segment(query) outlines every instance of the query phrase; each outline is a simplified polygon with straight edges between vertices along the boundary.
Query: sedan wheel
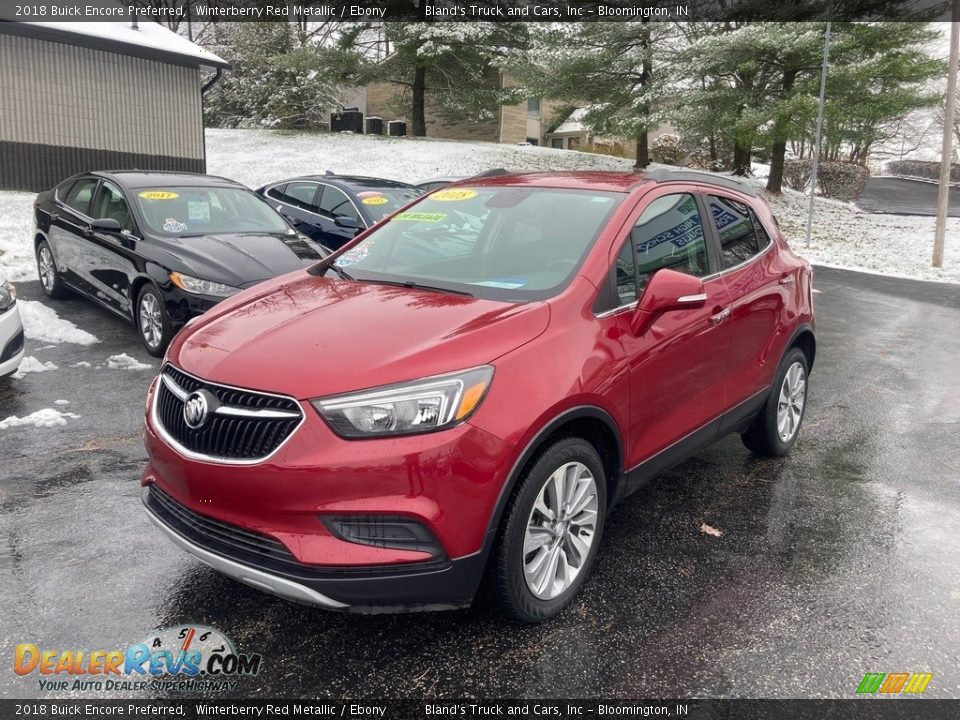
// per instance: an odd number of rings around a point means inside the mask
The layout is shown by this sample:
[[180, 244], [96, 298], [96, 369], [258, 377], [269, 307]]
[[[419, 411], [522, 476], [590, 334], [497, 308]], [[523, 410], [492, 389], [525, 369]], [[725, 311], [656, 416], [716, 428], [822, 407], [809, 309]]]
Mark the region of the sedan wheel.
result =
[[172, 336], [171, 324], [164, 308], [162, 300], [154, 286], [146, 285], [138, 297], [136, 320], [141, 339], [148, 352], [155, 357], [162, 357]]
[[492, 556], [488, 579], [495, 598], [503, 611], [514, 618], [526, 622], [540, 622], [556, 615], [571, 603], [587, 576], [597, 553], [606, 507], [606, 478], [602, 461], [593, 445], [584, 439], [576, 437], [564, 437], [544, 448], [522, 476], [505, 510]]
[[37, 246], [36, 252], [37, 266], [42, 289], [45, 295], [53, 299], [59, 299], [67, 296], [68, 292], [64, 286], [50, 247], [45, 240], [41, 240]]

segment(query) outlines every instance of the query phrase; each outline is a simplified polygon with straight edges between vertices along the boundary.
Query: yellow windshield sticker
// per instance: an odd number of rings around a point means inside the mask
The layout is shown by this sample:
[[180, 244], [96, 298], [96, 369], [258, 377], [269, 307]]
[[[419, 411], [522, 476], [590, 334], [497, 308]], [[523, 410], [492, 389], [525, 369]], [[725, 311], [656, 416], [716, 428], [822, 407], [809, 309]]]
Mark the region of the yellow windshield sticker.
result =
[[442, 201], [459, 201], [471, 199], [477, 196], [476, 190], [456, 188], [448, 188], [436, 192], [430, 195], [428, 199]]
[[442, 213], [403, 212], [393, 216], [393, 220], [402, 220], [418, 222], [438, 222], [446, 218], [446, 214]]
[[138, 194], [138, 197], [149, 200], [169, 200], [176, 199], [179, 197], [178, 193], [167, 191], [145, 191]]
[[389, 202], [387, 198], [381, 195], [377, 196], [366, 197], [361, 200], [362, 203], [366, 205], [379, 205], [386, 204]]

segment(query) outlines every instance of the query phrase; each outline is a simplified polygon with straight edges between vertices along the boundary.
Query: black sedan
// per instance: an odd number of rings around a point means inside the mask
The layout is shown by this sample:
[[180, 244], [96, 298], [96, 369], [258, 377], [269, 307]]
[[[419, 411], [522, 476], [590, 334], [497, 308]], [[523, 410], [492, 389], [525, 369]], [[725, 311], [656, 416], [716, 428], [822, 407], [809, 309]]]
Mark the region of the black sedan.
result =
[[90, 172], [70, 178], [52, 190], [38, 195], [35, 204], [35, 250], [42, 287], [47, 297], [58, 298], [74, 290], [134, 323], [149, 354], [160, 357], [176, 331], [186, 322], [242, 288], [313, 263], [329, 253], [323, 247], [295, 231], [269, 204], [244, 186], [223, 178], [186, 173], [117, 172]]
[[258, 189], [258, 193], [266, 197], [274, 208], [283, 215], [301, 232], [334, 251], [364, 230], [421, 195], [425, 192], [413, 185], [377, 178], [328, 174], [298, 177], [271, 183]]

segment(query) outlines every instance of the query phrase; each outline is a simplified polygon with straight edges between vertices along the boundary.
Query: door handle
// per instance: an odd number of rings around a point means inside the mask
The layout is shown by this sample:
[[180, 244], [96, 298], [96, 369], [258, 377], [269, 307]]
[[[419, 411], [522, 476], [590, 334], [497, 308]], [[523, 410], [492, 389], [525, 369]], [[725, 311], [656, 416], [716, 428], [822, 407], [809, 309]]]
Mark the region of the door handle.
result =
[[730, 317], [731, 311], [729, 307], [716, 313], [709, 318], [710, 322], [716, 325], [721, 323], [725, 320]]
[[789, 274], [784, 274], [779, 281], [779, 285], [788, 286], [794, 284], [795, 280], [794, 276]]
[[52, 213], [50, 216], [51, 221], [55, 221], [59, 220], [59, 214], [56, 213]]

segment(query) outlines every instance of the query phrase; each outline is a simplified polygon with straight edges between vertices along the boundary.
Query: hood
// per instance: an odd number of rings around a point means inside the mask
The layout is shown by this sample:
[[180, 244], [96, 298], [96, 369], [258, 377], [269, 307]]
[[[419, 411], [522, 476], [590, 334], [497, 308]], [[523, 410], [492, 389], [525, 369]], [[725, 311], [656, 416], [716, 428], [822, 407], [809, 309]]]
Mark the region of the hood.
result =
[[215, 312], [182, 331], [170, 349], [169, 358], [184, 370], [214, 382], [286, 394], [302, 399], [353, 391], [482, 365], [534, 339], [547, 328], [550, 312], [546, 303], [513, 304], [444, 293], [357, 281], [344, 281], [298, 273], [293, 279], [275, 284], [268, 292], [251, 291], [233, 299], [227, 312]]
[[323, 258], [323, 254], [315, 243], [298, 234], [234, 233], [175, 238], [159, 238], [155, 244], [175, 258], [170, 264], [175, 269], [182, 269], [186, 274], [239, 287], [262, 281], [313, 264]]

